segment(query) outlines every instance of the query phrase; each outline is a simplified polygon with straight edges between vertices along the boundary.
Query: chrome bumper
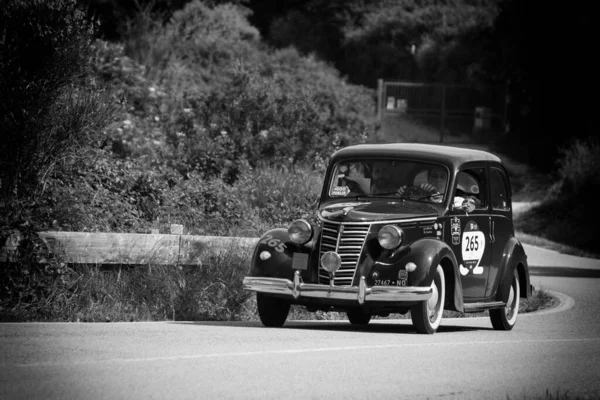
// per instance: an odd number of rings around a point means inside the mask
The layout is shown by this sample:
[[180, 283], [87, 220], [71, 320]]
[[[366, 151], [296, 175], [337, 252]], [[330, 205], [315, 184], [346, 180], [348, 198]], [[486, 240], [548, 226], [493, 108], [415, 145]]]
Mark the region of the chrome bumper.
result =
[[245, 290], [282, 295], [291, 295], [294, 299], [303, 298], [311, 298], [345, 300], [356, 301], [361, 305], [368, 301], [391, 302], [410, 302], [427, 300], [431, 297], [433, 292], [431, 287], [409, 287], [381, 286], [367, 287], [365, 277], [360, 277], [359, 286], [332, 286], [328, 285], [303, 283], [297, 270], [294, 276], [294, 282], [288, 279], [261, 277], [245, 277], [243, 281], [243, 287]]

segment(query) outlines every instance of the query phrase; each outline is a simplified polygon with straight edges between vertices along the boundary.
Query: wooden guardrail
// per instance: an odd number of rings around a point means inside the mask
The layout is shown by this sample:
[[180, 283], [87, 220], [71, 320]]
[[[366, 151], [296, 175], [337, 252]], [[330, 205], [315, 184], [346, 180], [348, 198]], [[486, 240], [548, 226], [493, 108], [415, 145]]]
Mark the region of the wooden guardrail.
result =
[[[132, 264], [137, 265], [158, 264], [165, 265], [176, 264], [195, 265], [202, 264], [202, 257], [209, 253], [213, 255], [218, 253], [253, 248], [257, 242], [258, 238], [203, 236], [176, 234], [165, 234], [99, 233], [77, 232], [39, 232], [38, 235], [48, 244], [50, 251], [63, 257], [64, 262], [75, 264], [108, 264], [123, 265]], [[11, 236], [0, 253], [0, 262], [12, 258], [18, 250], [18, 245], [20, 238], [17, 232]]]

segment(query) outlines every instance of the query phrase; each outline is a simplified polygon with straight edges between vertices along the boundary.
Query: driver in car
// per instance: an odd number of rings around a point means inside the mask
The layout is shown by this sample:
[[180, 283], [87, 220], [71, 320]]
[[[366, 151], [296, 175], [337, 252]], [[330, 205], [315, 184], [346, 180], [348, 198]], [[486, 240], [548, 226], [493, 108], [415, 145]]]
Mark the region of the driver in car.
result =
[[[435, 166], [423, 172], [426, 176], [426, 182], [412, 186], [420, 189], [422, 195], [416, 197], [422, 197], [430, 199], [433, 203], [441, 203], [443, 200], [443, 195], [445, 190], [448, 177], [446, 170], [442, 167]], [[404, 185], [398, 189], [397, 193], [401, 196], [405, 194], [406, 190], [408, 189], [408, 185]]]

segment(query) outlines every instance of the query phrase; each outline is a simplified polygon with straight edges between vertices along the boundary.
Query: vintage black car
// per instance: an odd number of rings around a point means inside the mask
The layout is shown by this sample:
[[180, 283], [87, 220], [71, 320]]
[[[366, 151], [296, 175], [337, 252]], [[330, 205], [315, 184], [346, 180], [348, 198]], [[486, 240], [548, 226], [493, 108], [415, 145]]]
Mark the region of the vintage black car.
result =
[[432, 334], [439, 328], [444, 309], [468, 313], [489, 310], [492, 326], [498, 330], [510, 330], [516, 324], [520, 299], [532, 296], [526, 253], [514, 233], [511, 204], [511, 188], [507, 171], [497, 156], [484, 151], [437, 145], [399, 144], [365, 144], [346, 147], [333, 154], [326, 173], [318, 206], [316, 222], [311, 224], [307, 219], [294, 220], [287, 229], [273, 229], [263, 235], [256, 246], [248, 276], [244, 278], [244, 289], [256, 292], [259, 317], [265, 326], [276, 327], [285, 324], [291, 304], [304, 305], [308, 311], [344, 311], [352, 324], [367, 324], [373, 315], [387, 316], [391, 313], [410, 313], [414, 328], [420, 333]]

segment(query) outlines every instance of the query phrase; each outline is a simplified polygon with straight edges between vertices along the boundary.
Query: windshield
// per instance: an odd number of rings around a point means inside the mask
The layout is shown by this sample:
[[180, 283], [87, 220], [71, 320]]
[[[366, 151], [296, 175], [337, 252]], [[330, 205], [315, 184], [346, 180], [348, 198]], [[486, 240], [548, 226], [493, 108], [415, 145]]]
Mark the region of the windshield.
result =
[[358, 159], [356, 160], [344, 160], [335, 165], [332, 179], [329, 183], [328, 193], [331, 198], [360, 196], [367, 197], [376, 197], [380, 196], [393, 197], [435, 203], [442, 203], [447, 190], [449, 173], [447, 168], [439, 164], [402, 160]]

